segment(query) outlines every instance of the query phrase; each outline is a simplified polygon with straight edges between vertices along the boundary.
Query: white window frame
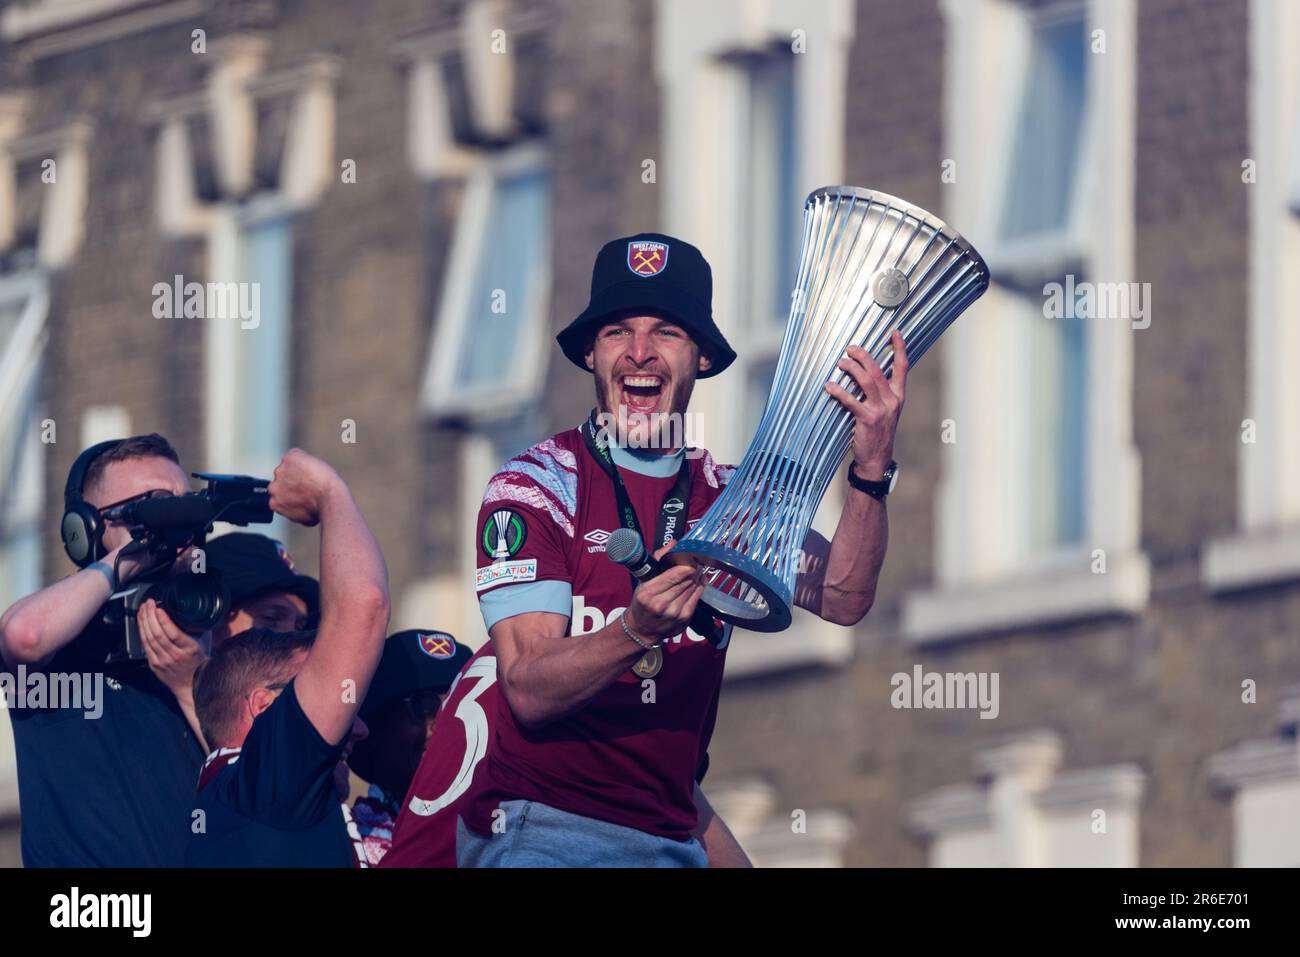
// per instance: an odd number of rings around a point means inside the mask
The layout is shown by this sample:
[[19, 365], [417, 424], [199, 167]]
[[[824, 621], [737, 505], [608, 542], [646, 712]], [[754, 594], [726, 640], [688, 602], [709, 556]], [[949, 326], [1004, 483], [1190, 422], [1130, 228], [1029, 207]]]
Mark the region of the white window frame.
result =
[[[263, 334], [265, 326], [245, 330], [236, 317], [206, 318], [202, 320], [204, 327], [204, 384], [205, 470], [226, 473], [246, 471], [268, 479], [276, 463], [253, 463], [241, 461], [237, 455], [238, 405], [242, 398], [231, 384], [237, 381], [238, 336]], [[259, 222], [292, 216], [292, 205], [280, 194], [264, 193], [241, 203], [217, 203], [211, 210], [206, 282], [246, 282], [242, 268], [242, 230]], [[290, 408], [293, 392], [291, 361], [281, 387], [285, 407], [283, 448], [286, 452], [291, 443], [292, 419]], [[291, 359], [293, 352], [293, 315], [298, 305], [291, 301], [285, 334], [288, 341], [284, 353]], [[265, 533], [282, 540], [288, 533], [288, 522], [281, 516], [277, 516]], [[224, 523], [218, 523], [218, 533], [232, 529]], [[186, 319], [173, 319], [168, 322], [193, 322]], [[291, 274], [289, 281], [292, 288], [294, 280]]]
[[1300, 20], [1300, 5], [1286, 0], [1251, 0], [1249, 9], [1251, 158], [1255, 161], [1256, 181], [1243, 186], [1248, 195], [1250, 222], [1250, 285], [1247, 353], [1248, 393], [1245, 417], [1254, 421], [1255, 441], [1239, 443], [1238, 530], [1209, 544], [1202, 562], [1202, 580], [1212, 592], [1226, 592], [1300, 578], [1300, 379], [1293, 370], [1300, 353], [1300, 277], [1293, 265], [1300, 260], [1300, 212], [1292, 208], [1292, 190], [1300, 186]]
[[[697, 245], [712, 265], [714, 288], [713, 314], [720, 328], [737, 349], [738, 360], [725, 374], [697, 383], [693, 406], [706, 422], [700, 439], [718, 461], [738, 464], [753, 435], [742, 435], [745, 419], [742, 409], [750, 362], [771, 358], [765, 351], [755, 359], [752, 338], [737, 310], [744, 276], [740, 250], [747, 247], [739, 233], [745, 218], [739, 215], [735, 172], [746, 160], [741, 143], [749, 97], [747, 73], [726, 59], [739, 51], [764, 52], [774, 42], [792, 43], [794, 30], [804, 30], [806, 53], [795, 54], [795, 112], [799, 130], [795, 170], [796, 193], [787, 200], [799, 207], [812, 188], [842, 181], [849, 54], [854, 32], [855, 7], [847, 0], [830, 0], [811, 18], [805, 3], [789, 0], [755, 4], [737, 0], [720, 0], [704, 5], [692, 0], [658, 0], [655, 29], [656, 71], [663, 102], [661, 159], [658, 165], [664, 230]], [[727, 679], [811, 664], [841, 665], [853, 655], [853, 630], [830, 624], [803, 610], [796, 610], [793, 627], [779, 636], [732, 642], [728, 654]], [[843, 504], [843, 490], [833, 483], [822, 503], [814, 526], [829, 537]]]
[[[512, 306], [524, 310], [518, 357], [505, 384], [494, 383], [472, 388], [456, 386], [455, 369], [465, 337], [474, 333], [469, 309], [474, 297], [478, 265], [496, 190], [501, 179], [536, 172], [549, 172], [548, 154], [537, 144], [522, 144], [478, 163], [467, 183], [444, 276], [442, 292], [426, 362], [422, 400], [426, 412], [439, 417], [460, 417], [479, 421], [499, 419], [517, 413], [538, 399], [547, 367], [545, 348], [549, 325], [547, 308], [550, 300], [551, 264], [549, 236], [544, 239], [541, 256], [534, 274], [527, 279], [524, 304]], [[553, 198], [553, 187], [547, 189]]]
[[[0, 303], [18, 301], [26, 304], [10, 342], [0, 353], [0, 417], [21, 416], [28, 412], [18, 402], [32, 385], [39, 382], [50, 302], [47, 274], [39, 268], [0, 276]], [[7, 709], [0, 708], [4, 716], [0, 717], [0, 816], [10, 817], [19, 813], [19, 797], [15, 747]], [[20, 522], [29, 518], [39, 525], [44, 519], [45, 448], [40, 438], [41, 423], [28, 423], [32, 431], [26, 452], [37, 457], [35, 462], [23, 463], [36, 471], [36, 481], [20, 491], [26, 496], [16, 508]], [[32, 582], [20, 583], [11, 593], [13, 598], [22, 597], [21, 593], [35, 591], [41, 580], [42, 556], [46, 535], [34, 535], [36, 554], [26, 559], [36, 573]], [[0, 612], [8, 603], [0, 600]], [[13, 581], [4, 584], [12, 588]], [[11, 463], [5, 462], [6, 471]]]
[[206, 0], [38, 0], [34, 2], [9, 4], [0, 15], [0, 40], [26, 44], [32, 56], [39, 59], [82, 49], [171, 24], [191, 23], [207, 13]]
[[[44, 346], [48, 334], [46, 328], [50, 302], [48, 280], [43, 271], [33, 269], [0, 277], [0, 303], [25, 303], [24, 307], [15, 327], [14, 335], [0, 355], [0, 415], [22, 415], [26, 411], [20, 404], [22, 397], [39, 380]], [[27, 451], [38, 455], [38, 471], [42, 477], [30, 497], [18, 504], [19, 518], [29, 517], [38, 522], [43, 518], [43, 476], [44, 446], [33, 441]], [[40, 559], [39, 552], [44, 537], [38, 540], [38, 553], [35, 563], [39, 578]], [[39, 434], [39, 423], [30, 423], [31, 427]]]
[[[1023, 553], [1022, 515], [988, 507], [990, 501], [1015, 501], [1006, 485], [1029, 479], [999, 465], [1014, 460], [1023, 430], [1015, 418], [1006, 357], [1016, 355], [1011, 293], [996, 283], [998, 264], [1016, 260], [1016, 247], [997, 242], [1018, 117], [1017, 109], [1029, 63], [1033, 12], [1015, 0], [942, 0], [941, 9], [946, 21], [945, 155], [956, 160], [957, 180], [946, 187], [945, 216], [986, 255], [996, 275], [988, 293], [944, 336], [944, 406], [957, 425], [957, 441], [946, 445], [938, 491], [935, 586], [904, 597], [903, 630], [908, 641], [925, 644], [1015, 627], [1050, 624], [1108, 614], [1136, 614], [1146, 607], [1150, 589], [1150, 564], [1140, 547], [1140, 459], [1132, 436], [1133, 328], [1121, 319], [1093, 320], [1088, 332], [1087, 465], [1084, 543], [1047, 561]], [[1136, 13], [1134, 0], [1088, 0], [1086, 31], [1105, 30], [1105, 61], [1087, 72], [1090, 124], [1075, 186], [1092, 198], [1059, 243], [1046, 245], [1058, 257], [1076, 242], [1091, 274], [1122, 282], [1133, 278], [1133, 196], [1135, 163]]]

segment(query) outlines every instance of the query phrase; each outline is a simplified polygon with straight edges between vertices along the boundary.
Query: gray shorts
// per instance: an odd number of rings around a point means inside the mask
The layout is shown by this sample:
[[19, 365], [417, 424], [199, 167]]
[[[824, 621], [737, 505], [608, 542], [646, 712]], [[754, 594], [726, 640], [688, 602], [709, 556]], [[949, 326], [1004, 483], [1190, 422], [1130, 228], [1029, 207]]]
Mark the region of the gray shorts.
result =
[[505, 814], [503, 831], [486, 838], [471, 830], [459, 818], [457, 824], [457, 855], [459, 867], [708, 867], [707, 856], [701, 844], [693, 838], [683, 842], [646, 833], [630, 828], [569, 813], [533, 801], [513, 800], [499, 805]]

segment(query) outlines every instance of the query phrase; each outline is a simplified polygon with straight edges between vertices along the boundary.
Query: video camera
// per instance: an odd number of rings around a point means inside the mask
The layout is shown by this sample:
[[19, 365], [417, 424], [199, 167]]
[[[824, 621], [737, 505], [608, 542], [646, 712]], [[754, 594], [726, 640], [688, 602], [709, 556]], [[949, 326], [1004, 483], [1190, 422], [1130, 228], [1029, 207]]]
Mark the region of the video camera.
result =
[[268, 480], [247, 476], [191, 473], [208, 483], [206, 489], [180, 496], [160, 496], [133, 500], [105, 512], [105, 519], [123, 522], [131, 528], [132, 540], [119, 554], [123, 557], [145, 557], [156, 564], [112, 597], [99, 614], [102, 627], [122, 633], [123, 641], [113, 644], [106, 658], [107, 665], [146, 660], [136, 617], [139, 607], [152, 598], [184, 632], [196, 635], [213, 628], [230, 611], [230, 594], [218, 571], [205, 569], [178, 573], [174, 570], [175, 558], [186, 549], [202, 545], [217, 520], [240, 526], [272, 523], [274, 516], [269, 505]]

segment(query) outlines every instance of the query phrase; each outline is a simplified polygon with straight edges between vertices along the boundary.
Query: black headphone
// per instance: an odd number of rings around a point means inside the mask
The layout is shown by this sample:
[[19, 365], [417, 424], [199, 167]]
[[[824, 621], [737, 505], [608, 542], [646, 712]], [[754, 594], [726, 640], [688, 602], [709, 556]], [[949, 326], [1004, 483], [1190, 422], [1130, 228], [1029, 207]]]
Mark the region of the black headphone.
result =
[[63, 545], [68, 556], [78, 567], [84, 568], [105, 555], [103, 539], [104, 523], [98, 509], [86, 502], [81, 495], [86, 474], [95, 459], [121, 445], [124, 440], [118, 439], [98, 443], [84, 450], [73, 463], [65, 486], [64, 497], [65, 506], [60, 528]]

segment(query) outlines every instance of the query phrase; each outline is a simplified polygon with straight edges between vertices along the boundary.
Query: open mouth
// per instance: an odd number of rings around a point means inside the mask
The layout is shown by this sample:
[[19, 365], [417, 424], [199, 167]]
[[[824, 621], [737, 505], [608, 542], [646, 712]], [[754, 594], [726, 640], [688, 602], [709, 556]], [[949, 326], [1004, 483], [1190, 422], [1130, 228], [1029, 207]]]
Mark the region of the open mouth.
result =
[[657, 411], [665, 389], [665, 381], [658, 374], [626, 374], [619, 380], [622, 391], [623, 403], [630, 412], [649, 414]]

